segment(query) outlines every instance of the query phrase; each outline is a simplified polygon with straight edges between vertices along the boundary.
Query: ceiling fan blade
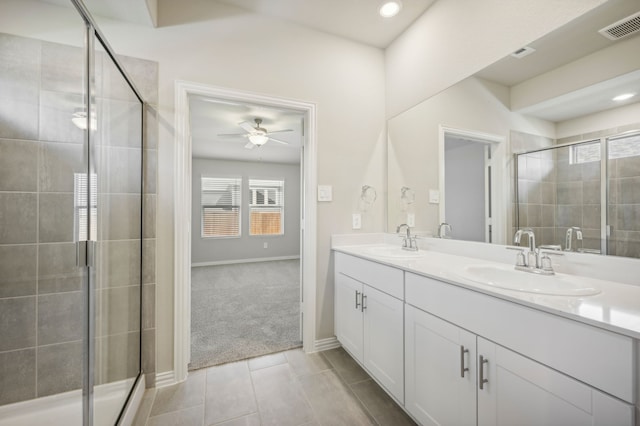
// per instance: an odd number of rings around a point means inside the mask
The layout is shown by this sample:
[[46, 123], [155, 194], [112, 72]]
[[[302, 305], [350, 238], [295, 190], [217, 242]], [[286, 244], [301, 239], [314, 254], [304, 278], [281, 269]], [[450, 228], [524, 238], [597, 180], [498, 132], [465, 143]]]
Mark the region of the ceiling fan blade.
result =
[[256, 130], [253, 125], [250, 122], [244, 121], [237, 124], [246, 131], [246, 132], [251, 133], [255, 131]]
[[251, 142], [248, 142], [244, 147], [244, 148], [249, 149], [253, 149], [257, 146]]
[[218, 134], [217, 136], [225, 137], [238, 136], [245, 136], [246, 134], [237, 133], [234, 133], [230, 134]]
[[269, 140], [271, 140], [278, 143], [288, 145], [289, 143], [272, 137], [270, 136], [269, 135]]
[[267, 134], [276, 133], [291, 132], [294, 130], [292, 129], [281, 129], [283, 130], [268, 131]]

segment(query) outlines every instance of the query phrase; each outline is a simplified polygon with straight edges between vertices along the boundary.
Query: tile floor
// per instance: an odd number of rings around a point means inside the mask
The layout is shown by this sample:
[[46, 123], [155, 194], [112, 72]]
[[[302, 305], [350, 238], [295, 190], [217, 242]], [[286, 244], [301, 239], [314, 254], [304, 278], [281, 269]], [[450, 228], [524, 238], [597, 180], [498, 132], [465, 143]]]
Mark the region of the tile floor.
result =
[[293, 350], [190, 372], [187, 381], [174, 386], [147, 390], [134, 423], [135, 426], [207, 426], [214, 425], [237, 426], [270, 425], [286, 426], [309, 425], [381, 425], [398, 426], [415, 424], [343, 349], [339, 348], [323, 352], [307, 355], [300, 349]]

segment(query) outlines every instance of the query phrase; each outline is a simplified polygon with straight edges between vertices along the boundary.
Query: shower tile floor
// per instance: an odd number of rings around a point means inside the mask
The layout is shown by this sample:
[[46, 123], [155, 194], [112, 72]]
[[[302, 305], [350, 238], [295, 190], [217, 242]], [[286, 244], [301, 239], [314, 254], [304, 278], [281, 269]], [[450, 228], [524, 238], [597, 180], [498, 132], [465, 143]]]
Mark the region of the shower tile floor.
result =
[[278, 425], [381, 425], [398, 426], [415, 424], [399, 407], [341, 347], [327, 351], [308, 355], [299, 349], [282, 352], [248, 360], [192, 371], [185, 382], [168, 387], [147, 390], [134, 423], [135, 426], [163, 426], [167, 425], [196, 426], [224, 425], [229, 426]]

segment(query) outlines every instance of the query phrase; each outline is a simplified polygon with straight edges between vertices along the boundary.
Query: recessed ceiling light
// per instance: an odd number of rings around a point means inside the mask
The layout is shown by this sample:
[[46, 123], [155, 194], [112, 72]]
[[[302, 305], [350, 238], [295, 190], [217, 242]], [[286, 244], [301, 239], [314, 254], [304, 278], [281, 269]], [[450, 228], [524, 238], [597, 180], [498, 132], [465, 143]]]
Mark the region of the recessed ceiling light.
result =
[[636, 95], [635, 94], [635, 93], [625, 93], [627, 94], [622, 94], [617, 96], [612, 99], [614, 101], [623, 101], [631, 98]]
[[402, 7], [402, 4], [400, 0], [394, 0], [396, 1], [390, 0], [391, 1], [385, 0], [380, 7], [379, 12], [382, 17], [389, 18], [394, 16], [398, 14]]

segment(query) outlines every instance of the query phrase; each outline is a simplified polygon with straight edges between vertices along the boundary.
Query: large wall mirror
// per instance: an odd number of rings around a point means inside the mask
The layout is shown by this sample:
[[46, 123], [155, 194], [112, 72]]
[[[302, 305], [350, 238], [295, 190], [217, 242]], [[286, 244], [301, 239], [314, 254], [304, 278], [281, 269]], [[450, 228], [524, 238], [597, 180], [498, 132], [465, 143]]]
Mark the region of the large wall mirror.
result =
[[[436, 236], [446, 221], [445, 237], [510, 245], [516, 228], [531, 227], [541, 243], [563, 250], [640, 257], [640, 109], [640, 31], [615, 38], [606, 37], [599, 31], [640, 12], [640, 0], [612, 0], [393, 118], [388, 121], [387, 228], [392, 233], [400, 223], [413, 224], [415, 233]], [[636, 94], [624, 100], [612, 100], [621, 94]], [[566, 243], [568, 233], [573, 240], [569, 248]]]

